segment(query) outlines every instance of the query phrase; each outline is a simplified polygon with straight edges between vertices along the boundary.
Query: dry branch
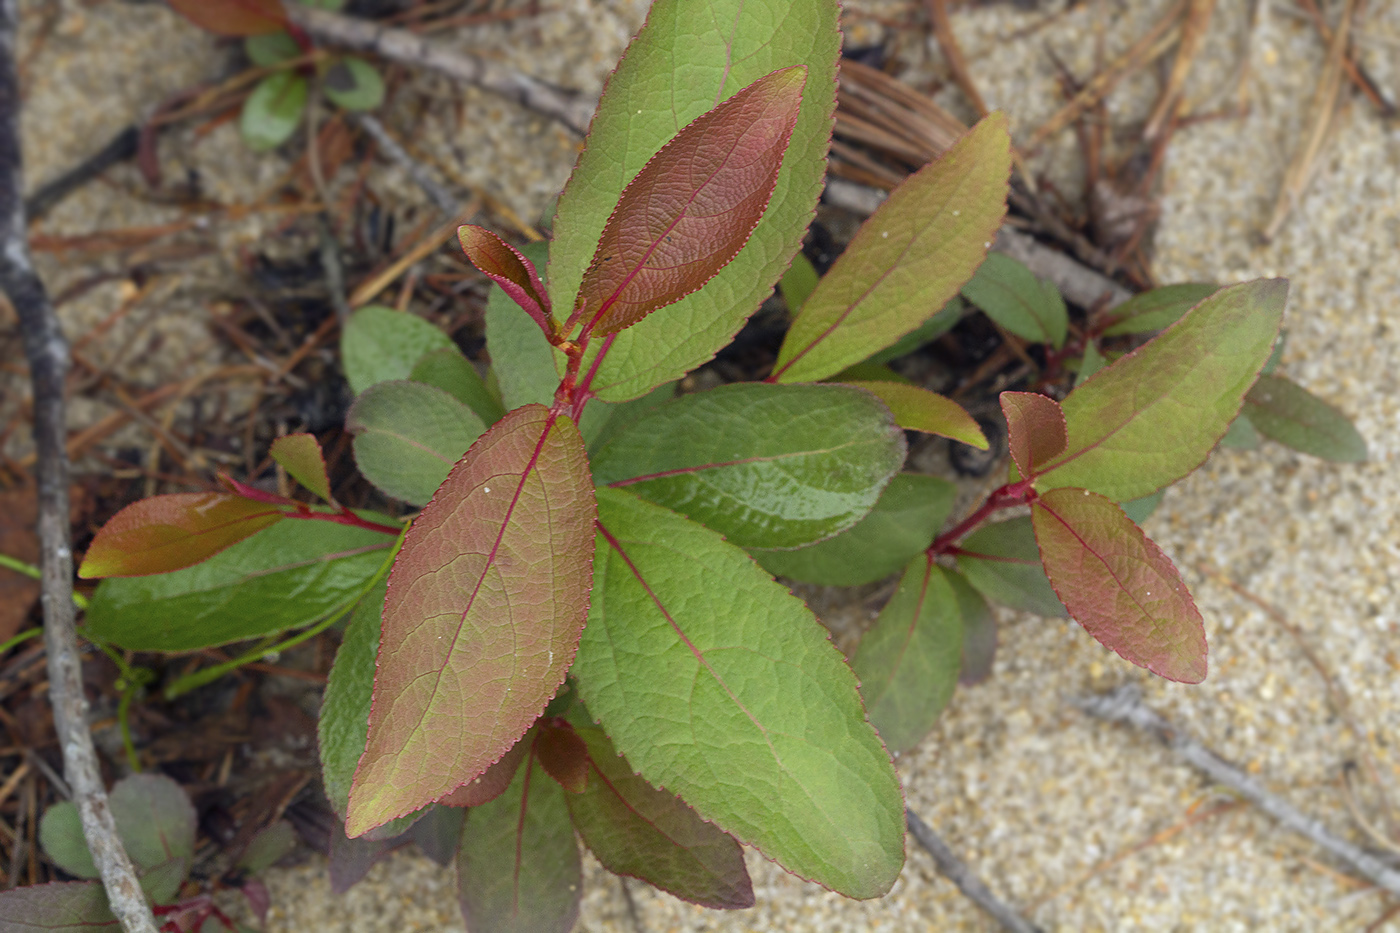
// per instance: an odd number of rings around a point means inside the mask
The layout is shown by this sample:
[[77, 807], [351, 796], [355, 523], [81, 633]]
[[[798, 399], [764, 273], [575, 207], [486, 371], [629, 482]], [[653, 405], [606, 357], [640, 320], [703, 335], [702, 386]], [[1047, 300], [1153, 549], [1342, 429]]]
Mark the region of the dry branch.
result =
[[911, 835], [932, 857], [939, 871], [956, 885], [960, 891], [992, 917], [1006, 930], [1012, 933], [1040, 933], [1039, 929], [1030, 923], [996, 897], [979, 877], [959, 858], [948, 847], [938, 835], [911, 810], [906, 809], [906, 822]]
[[15, 55], [18, 0], [0, 0], [0, 285], [19, 317], [34, 392], [33, 419], [38, 457], [39, 521], [44, 627], [51, 701], [67, 779], [81, 816], [84, 834], [114, 912], [126, 933], [156, 933], [155, 923], [130, 861], [122, 847], [108, 803], [89, 729], [74, 619], [69, 519], [64, 383], [70, 355], [47, 294], [32, 265], [28, 248], [22, 185], [22, 162], [19, 123], [20, 98]]

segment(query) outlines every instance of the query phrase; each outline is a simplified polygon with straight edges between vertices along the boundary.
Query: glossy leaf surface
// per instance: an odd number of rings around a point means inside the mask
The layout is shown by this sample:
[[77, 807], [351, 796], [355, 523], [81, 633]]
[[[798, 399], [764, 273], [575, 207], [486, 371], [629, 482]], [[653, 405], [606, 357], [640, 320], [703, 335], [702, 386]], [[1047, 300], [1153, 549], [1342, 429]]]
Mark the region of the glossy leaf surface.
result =
[[1306, 454], [1337, 462], [1363, 462], [1367, 455], [1366, 442], [1345, 415], [1301, 386], [1283, 377], [1263, 375], [1246, 396], [1244, 410], [1250, 423], [1263, 435]]
[[376, 109], [383, 103], [386, 91], [383, 78], [375, 67], [365, 60], [353, 57], [346, 57], [334, 62], [323, 75], [322, 87], [327, 97], [333, 104], [346, 110], [362, 112]]
[[1115, 336], [1161, 330], [1174, 323], [1193, 307], [1220, 289], [1218, 285], [1207, 283], [1182, 283], [1150, 290], [1137, 295], [1113, 309], [1115, 322], [1104, 331], [1104, 336]]
[[1039, 393], [1019, 392], [1001, 392], [1000, 404], [1007, 422], [1009, 452], [1022, 478], [1035, 475], [1043, 465], [1064, 451], [1066, 443], [1066, 425], [1064, 416], [1055, 400]]
[[962, 656], [963, 628], [958, 602], [945, 571], [924, 554], [910, 562], [896, 592], [881, 612], [874, 626], [864, 634], [852, 662], [871, 721], [890, 750], [899, 754], [911, 750], [928, 734], [956, 687]]
[[103, 526], [88, 549], [77, 575], [84, 578], [129, 577], [164, 573], [194, 566], [283, 519], [283, 512], [272, 505], [231, 494], [209, 492], [162, 495], [140, 500], [122, 509]]
[[327, 502], [333, 501], [322, 452], [313, 434], [299, 433], [276, 438], [271, 445], [270, 453], [274, 460], [282, 466], [288, 474], [305, 488]]
[[385, 493], [415, 505], [427, 504], [459, 459], [487, 427], [473, 411], [442, 390], [423, 383], [408, 381], [377, 382], [358, 397], [346, 416], [346, 430], [353, 434], [355, 462], [366, 478]]
[[[500, 387], [504, 407], [509, 410], [531, 403], [551, 405], [561, 375], [556, 368], [556, 357], [563, 357], [549, 343], [545, 334], [499, 286], [493, 286], [488, 297], [486, 316], [486, 338], [493, 371]], [[538, 268], [547, 255], [547, 244], [536, 243], [523, 246], [521, 254]]]
[[618, 755], [601, 729], [580, 726], [577, 733], [587, 745], [591, 775], [585, 792], [566, 799], [575, 828], [599, 861], [611, 872], [640, 879], [682, 899], [711, 909], [742, 909], [754, 905], [754, 896], [741, 849], [734, 839], [705, 821], [676, 796], [657, 789], [638, 777], [629, 763]]
[[794, 550], [753, 550], [751, 555], [770, 573], [800, 582], [840, 586], [855, 586], [880, 580], [903, 568], [913, 557], [927, 548], [946, 519], [956, 492], [954, 485], [938, 477], [902, 472], [893, 478], [870, 513], [848, 530], [824, 541]]
[[172, 7], [200, 28], [225, 36], [249, 36], [277, 32], [285, 26], [287, 19], [281, 0], [167, 0]]
[[844, 384], [866, 390], [877, 396], [891, 411], [898, 426], [904, 429], [944, 436], [983, 450], [987, 449], [989, 443], [974, 418], [955, 402], [943, 396], [918, 386], [891, 381], [842, 380]]
[[594, 517], [593, 491], [581, 438], [572, 422], [537, 405], [508, 413], [473, 446], [410, 528], [389, 579], [367, 742], [350, 797], [346, 832], [354, 836], [438, 799], [484, 772], [524, 734], [565, 679], [587, 613]]
[[549, 299], [544, 286], [533, 264], [521, 253], [492, 232], [479, 226], [465, 225], [458, 228], [458, 239], [469, 261], [491, 280], [540, 327], [542, 335], [552, 333]]
[[90, 933], [95, 930], [121, 930], [120, 925], [111, 911], [101, 883], [94, 881], [80, 882], [58, 882], [18, 887], [0, 892], [0, 932], [5, 933]]
[[565, 799], [567, 793], [546, 775], [533, 756], [520, 769], [507, 791], [491, 802], [469, 810], [457, 856], [459, 900], [469, 933], [569, 933], [577, 920], [582, 887], [581, 862]]
[[642, 416], [596, 452], [592, 467], [598, 485], [614, 485], [681, 512], [719, 531], [739, 547], [798, 547], [850, 528], [874, 506], [886, 484], [904, 463], [905, 441], [886, 408], [869, 393], [838, 385], [779, 386], [745, 383], [683, 396]]
[[493, 424], [506, 414], [501, 401], [493, 395], [474, 365], [454, 347], [430, 351], [417, 361], [408, 377], [413, 381], [435, 386], [470, 408], [486, 426]]
[[852, 897], [877, 897], [888, 891], [903, 863], [903, 811], [899, 784], [888, 756], [865, 717], [854, 676], [808, 608], [714, 531], [621, 491], [599, 488], [599, 528], [592, 607], [573, 672], [586, 707], [645, 781], [678, 795], [705, 818], [793, 872]]
[[616, 333], [701, 288], [740, 252], [767, 208], [801, 104], [807, 69], [794, 65], [759, 79], [688, 124], [659, 150], [625, 188], [602, 233], [592, 261], [579, 286], [584, 315], [596, 337]]
[[1286, 280], [1258, 280], [1219, 290], [1146, 345], [1115, 362], [1072, 391], [1061, 405], [1068, 426], [1066, 451], [1044, 467], [1035, 485], [1040, 491], [1064, 487], [1087, 488], [1119, 501], [1143, 497], [1177, 480], [1199, 466], [1227, 430], [1270, 352], [1280, 329], [1287, 293]]
[[1022, 516], [1005, 521], [988, 524], [971, 534], [959, 544], [956, 558], [959, 568], [974, 587], [989, 599], [1012, 608], [1049, 617], [1063, 617], [1068, 615], [1045, 575], [1029, 516]]
[[1085, 490], [1062, 488], [1045, 493], [1032, 503], [1032, 520], [1046, 573], [1069, 613], [1097, 640], [1130, 661], [1170, 680], [1199, 684], [1207, 674], [1207, 648], [1203, 622], [1186, 587], [1169, 558], [1107, 497]]
[[961, 290], [963, 296], [979, 308], [1004, 329], [1026, 340], [1059, 348], [1063, 345], [1067, 330], [1068, 316], [1064, 302], [1055, 286], [1039, 279], [1023, 264], [1005, 254], [991, 253]]
[[240, 116], [240, 133], [246, 145], [255, 152], [264, 152], [274, 149], [290, 139], [302, 121], [309, 91], [306, 79], [291, 69], [270, 74], [257, 84], [245, 103]]
[[86, 626], [97, 638], [131, 650], [189, 651], [272, 634], [307, 625], [350, 603], [384, 562], [394, 539], [383, 533], [317, 520], [289, 519], [260, 532], [196, 566], [157, 576], [104, 581], [97, 589], [86, 614]]
[[[646, 23], [610, 79], [577, 166], [558, 204], [550, 264], [550, 291], [557, 315], [569, 313], [606, 221], [626, 185], [680, 128], [761, 77], [788, 66], [805, 65], [809, 73], [801, 107], [767, 212], [738, 256], [703, 288], [670, 307], [664, 316], [646, 319], [615, 337], [591, 387], [608, 402], [635, 398], [698, 367], [728, 342], [771, 291], [798, 249], [823, 186], [835, 101], [835, 74], [840, 41], [837, 0], [706, 0], [662, 0], [652, 5]], [[587, 371], [598, 351], [591, 348], [583, 370]]]
[[866, 362], [885, 363], [913, 353], [951, 330], [956, 326], [967, 309], [966, 303], [958, 296], [954, 296], [931, 318], [889, 346], [870, 356]]
[[926, 322], [934, 309], [941, 309], [982, 262], [1004, 214], [1010, 167], [1010, 149], [1005, 116], [996, 112], [980, 122], [939, 158], [905, 180], [867, 221], [811, 295], [783, 342], [773, 375], [779, 382], [802, 382], [828, 377], [888, 346]]
[[344, 325], [341, 341], [341, 354], [346, 377], [352, 392], [358, 396], [375, 383], [410, 378], [413, 368], [424, 355], [435, 350], [455, 347], [450, 337], [438, 328], [418, 316], [380, 306], [367, 306], [356, 311]]

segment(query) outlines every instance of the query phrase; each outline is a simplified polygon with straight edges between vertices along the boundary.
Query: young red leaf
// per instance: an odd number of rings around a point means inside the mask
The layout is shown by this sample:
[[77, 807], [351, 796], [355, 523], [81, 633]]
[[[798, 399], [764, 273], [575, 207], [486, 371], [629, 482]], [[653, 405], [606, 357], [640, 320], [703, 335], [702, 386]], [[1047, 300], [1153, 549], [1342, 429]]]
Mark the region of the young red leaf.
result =
[[489, 767], [478, 777], [460, 786], [437, 802], [443, 805], [454, 807], [475, 807], [489, 802], [504, 792], [511, 783], [527, 751], [533, 747], [535, 732], [526, 733], [499, 761]]
[[492, 280], [539, 325], [546, 335], [555, 334], [548, 294], [535, 268], [526, 257], [495, 234], [479, 226], [463, 225], [458, 230], [459, 241], [469, 261]]
[[283, 513], [272, 505], [225, 493], [183, 493], [151, 497], [134, 503], [119, 511], [98, 533], [87, 552], [77, 574], [84, 578], [140, 576], [165, 573], [195, 565], [283, 518]]
[[574, 794], [582, 793], [587, 787], [590, 769], [589, 754], [586, 744], [566, 721], [559, 719], [546, 719], [541, 724], [540, 732], [534, 747], [536, 756], [546, 772], [567, 790]]
[[1059, 405], [1055, 400], [1039, 393], [1017, 392], [1003, 392], [1000, 396], [1000, 403], [1007, 422], [1009, 452], [1022, 478], [1034, 476], [1042, 465], [1060, 454], [1066, 446], [1066, 422]]
[[591, 264], [583, 277], [579, 295], [587, 330], [598, 337], [616, 333], [701, 288], [741, 251], [769, 203], [800, 107], [807, 70], [801, 65], [784, 68], [760, 79], [692, 122], [654, 156], [623, 192], [603, 232]]
[[321, 450], [314, 436], [308, 433], [298, 433], [277, 438], [271, 445], [270, 454], [286, 471], [304, 487], [327, 502], [334, 502]]
[[1200, 683], [1207, 674], [1207, 647], [1202, 618], [1171, 560], [1109, 498], [1083, 489], [1059, 488], [1038, 497], [1032, 504], [1032, 521], [1045, 570], [1058, 596], [1074, 618], [1097, 640], [1132, 662], [1166, 678], [1185, 683]]
[[844, 384], [867, 390], [879, 397], [891, 411], [897, 425], [901, 428], [947, 437], [982, 450], [988, 449], [988, 441], [973, 417], [952, 400], [918, 386], [889, 381], [842, 380]]
[[511, 411], [473, 445], [411, 527], [389, 578], [366, 749], [357, 769], [347, 815], [347, 832], [355, 836], [440, 798], [485, 772], [525, 733], [557, 690], [572, 662], [587, 612], [596, 503], [582, 440], [573, 422], [537, 404]]
[[287, 19], [281, 0], [167, 0], [173, 8], [199, 27], [219, 35], [230, 36], [251, 36], [276, 32], [286, 27]]

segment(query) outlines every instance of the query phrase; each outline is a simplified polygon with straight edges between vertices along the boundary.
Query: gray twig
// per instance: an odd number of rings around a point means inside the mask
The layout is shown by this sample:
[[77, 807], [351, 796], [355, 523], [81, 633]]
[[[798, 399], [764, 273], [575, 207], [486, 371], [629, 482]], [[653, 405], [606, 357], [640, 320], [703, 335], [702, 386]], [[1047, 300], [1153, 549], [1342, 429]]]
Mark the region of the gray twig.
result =
[[1333, 835], [1319, 822], [1268, 791], [1252, 777], [1225, 761], [1186, 732], [1175, 727], [1162, 716], [1143, 703], [1141, 690], [1136, 684], [1129, 684], [1103, 695], [1074, 699], [1073, 704], [1090, 715], [1111, 722], [1122, 722], [1153, 735], [1165, 744], [1182, 760], [1203, 772], [1212, 779], [1230, 788], [1289, 829], [1309, 839], [1391, 894], [1400, 895], [1400, 873], [1354, 844]]
[[355, 114], [354, 119], [374, 140], [384, 154], [404, 169], [440, 211], [450, 218], [459, 217], [462, 208], [454, 197], [433, 176], [429, 171], [403, 148], [374, 116], [367, 114]]
[[560, 90], [538, 79], [493, 62], [422, 37], [406, 30], [389, 27], [370, 21], [326, 10], [288, 4], [288, 13], [295, 23], [320, 42], [369, 53], [412, 67], [425, 67], [508, 98], [524, 107], [554, 119], [580, 135], [585, 134], [597, 101], [591, 97]]
[[42, 603], [51, 701], [67, 779], [80, 813], [84, 834], [116, 917], [127, 933], [156, 933], [155, 923], [130, 861], [122, 847], [108, 803], [88, 725], [72, 603], [72, 556], [70, 546], [64, 383], [71, 356], [42, 282], [34, 271], [27, 244], [26, 216], [22, 194], [22, 162], [19, 126], [20, 100], [15, 52], [18, 12], [17, 0], [0, 0], [0, 286], [18, 314], [33, 387], [33, 421], [37, 448], [40, 518]]
[[938, 835], [911, 810], [906, 809], [906, 821], [909, 830], [916, 840], [932, 857], [939, 871], [959, 888], [962, 893], [998, 922], [1004, 929], [1013, 933], [1040, 933], [1039, 929], [1021, 916], [1013, 909], [997, 898], [980, 878], [959, 858], [949, 848]]

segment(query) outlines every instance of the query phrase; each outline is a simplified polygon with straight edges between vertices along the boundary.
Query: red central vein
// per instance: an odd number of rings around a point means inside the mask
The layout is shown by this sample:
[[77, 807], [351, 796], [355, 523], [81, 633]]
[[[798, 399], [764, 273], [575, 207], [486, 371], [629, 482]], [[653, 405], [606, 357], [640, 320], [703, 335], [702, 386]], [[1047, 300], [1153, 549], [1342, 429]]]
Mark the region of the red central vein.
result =
[[685, 849], [689, 848], [664, 830], [653, 820], [638, 811], [626, 797], [618, 790], [614, 784], [590, 757], [589, 764], [593, 771], [608, 789], [623, 805], [630, 812], [639, 820], [649, 826], [665, 839], [680, 848]]
[[713, 469], [757, 463], [770, 463], [792, 458], [833, 453], [844, 449], [851, 445], [847, 444], [834, 448], [796, 451], [788, 453], [769, 455], [762, 455], [726, 461], [716, 461], [690, 466], [671, 469], [615, 481], [605, 484], [610, 488], [619, 488], [638, 483], [656, 479], [701, 472]]
[[535, 750], [532, 742], [525, 766], [526, 770], [523, 780], [522, 793], [516, 830], [516, 839], [512, 894], [513, 898], [512, 915], [518, 917], [519, 913], [520, 876], [522, 862], [524, 829], [527, 815], [530, 786], [535, 756]]
[[926, 554], [927, 564], [916, 605], [897, 656], [899, 659], [891, 669], [880, 692], [881, 698], [893, 682], [907, 655], [909, 646], [922, 614], [934, 565], [934, 560], [932, 554]]
[[[1050, 508], [1045, 506], [1042, 498], [1031, 507], [1038, 506], [1063, 526], [1088, 554], [1102, 564], [1106, 573], [1130, 599], [1138, 609], [1140, 613], [1152, 623], [1154, 629], [1161, 629], [1152, 613], [1148, 612], [1138, 600], [1133, 590], [1120, 579], [1109, 564], [1077, 531], [1073, 526]], [[1170, 584], [1164, 584], [1171, 592]]]

